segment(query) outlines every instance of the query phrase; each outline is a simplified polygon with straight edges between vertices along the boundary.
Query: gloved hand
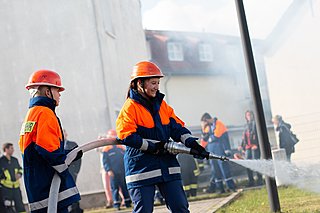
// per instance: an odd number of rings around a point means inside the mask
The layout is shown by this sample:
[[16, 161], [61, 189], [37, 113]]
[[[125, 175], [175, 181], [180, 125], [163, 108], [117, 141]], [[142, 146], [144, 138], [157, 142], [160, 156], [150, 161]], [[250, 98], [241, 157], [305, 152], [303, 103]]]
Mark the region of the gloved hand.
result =
[[188, 141], [188, 138], [185, 145], [190, 148], [191, 148], [191, 153], [195, 158], [202, 159], [206, 158], [207, 160], [209, 157], [209, 153], [197, 142], [196, 138], [190, 138], [193, 139]]
[[151, 150], [150, 150], [152, 154], [161, 155], [161, 154], [165, 154], [167, 152], [164, 147], [165, 143], [166, 142], [161, 141], [157, 143], [152, 143], [153, 146], [152, 146]]

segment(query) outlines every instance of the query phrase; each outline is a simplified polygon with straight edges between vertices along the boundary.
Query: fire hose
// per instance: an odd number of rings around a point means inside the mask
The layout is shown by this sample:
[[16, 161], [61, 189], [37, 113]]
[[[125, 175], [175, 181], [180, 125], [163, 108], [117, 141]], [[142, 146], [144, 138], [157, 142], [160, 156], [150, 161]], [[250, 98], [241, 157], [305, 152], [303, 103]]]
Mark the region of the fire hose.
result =
[[[68, 153], [65, 162], [68, 167], [75, 158], [76, 158], [77, 154], [80, 150], [84, 153], [93, 149], [104, 146], [110, 145], [114, 145], [119, 144], [118, 140], [114, 138], [110, 138], [106, 139], [101, 139], [87, 143], [74, 149]], [[48, 213], [56, 213], [57, 211], [57, 206], [59, 199], [59, 191], [61, 180], [58, 174], [56, 172], [51, 183], [51, 184], [48, 202]]]
[[[224, 161], [229, 160], [227, 157], [214, 155], [213, 153], [207, 152], [199, 153], [194, 149], [186, 147], [184, 144], [175, 142], [167, 142], [164, 146], [167, 152], [174, 155], [180, 153], [196, 155], [209, 159], [215, 159]], [[84, 153], [93, 149], [104, 146], [121, 144], [119, 140], [114, 138], [107, 139], [101, 139], [87, 143], [74, 149], [68, 153], [65, 162], [68, 167], [75, 158], [76, 158], [77, 154], [80, 150]], [[59, 199], [59, 191], [61, 180], [58, 174], [55, 173], [51, 184], [48, 202], [48, 213], [57, 213], [57, 206]]]

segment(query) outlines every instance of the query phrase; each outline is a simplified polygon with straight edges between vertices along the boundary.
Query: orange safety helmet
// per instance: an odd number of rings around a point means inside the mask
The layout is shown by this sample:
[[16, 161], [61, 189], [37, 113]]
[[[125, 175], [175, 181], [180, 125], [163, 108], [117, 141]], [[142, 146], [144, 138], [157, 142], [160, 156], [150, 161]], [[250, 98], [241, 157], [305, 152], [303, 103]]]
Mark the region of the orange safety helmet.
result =
[[155, 64], [149, 61], [141, 61], [134, 66], [131, 76], [131, 81], [132, 81], [138, 78], [149, 77], [160, 77], [160, 78], [164, 77], [164, 76], [159, 67]]
[[115, 130], [114, 129], [110, 129], [109, 131], [108, 129], [107, 136], [105, 137], [110, 138], [117, 138], [117, 134]]
[[62, 86], [61, 79], [58, 73], [55, 72], [50, 70], [39, 70], [32, 73], [26, 86], [25, 86], [28, 90], [35, 86], [50, 86], [59, 88], [59, 90], [60, 92], [65, 90], [66, 89]]

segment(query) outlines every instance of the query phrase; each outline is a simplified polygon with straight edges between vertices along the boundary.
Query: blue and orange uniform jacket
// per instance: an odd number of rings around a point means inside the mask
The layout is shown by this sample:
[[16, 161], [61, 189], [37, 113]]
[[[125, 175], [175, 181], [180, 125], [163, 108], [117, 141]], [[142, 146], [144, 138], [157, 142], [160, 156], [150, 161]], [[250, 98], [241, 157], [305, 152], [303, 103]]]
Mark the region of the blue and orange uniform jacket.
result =
[[[226, 150], [230, 150], [230, 143], [229, 141], [228, 130], [224, 124], [219, 120], [215, 119], [212, 125], [208, 125], [203, 128], [205, 129], [202, 129], [202, 137], [201, 144], [202, 146], [207, 148], [209, 152], [214, 152], [215, 154], [224, 155], [224, 151]], [[219, 151], [217, 150], [212, 150], [212, 146], [211, 146], [207, 147], [208, 142], [209, 143], [218, 143], [219, 145]], [[217, 146], [215, 146], [215, 149], [217, 149]]]
[[30, 100], [29, 109], [21, 129], [19, 145], [23, 154], [24, 176], [24, 180], [29, 203], [32, 212], [42, 211], [48, 207], [48, 200], [51, 183], [54, 175], [57, 172], [61, 179], [61, 183], [59, 191], [59, 195], [58, 210], [66, 207], [81, 199], [71, 174], [68, 172], [68, 168], [65, 163], [66, 155], [64, 148], [64, 139], [62, 133], [60, 122], [55, 113], [55, 105], [52, 99], [45, 97], [36, 97], [31, 99]]
[[177, 142], [181, 142], [185, 143], [189, 138], [193, 138], [189, 130], [184, 127], [184, 122], [179, 119], [175, 114], [173, 109], [163, 100], [164, 96], [162, 93], [158, 92], [155, 98], [151, 101], [146, 100], [136, 91], [131, 89], [129, 95], [120, 112], [116, 122], [116, 127], [117, 135], [123, 144], [127, 146], [124, 157], [127, 188], [129, 189], [162, 182], [167, 182], [181, 179], [180, 170], [180, 166], [175, 155], [167, 154], [161, 154], [157, 155], [151, 153], [155, 148], [156, 141], [168, 142], [170, 138]]
[[102, 151], [103, 159], [102, 157], [103, 165], [105, 171], [113, 171], [114, 174], [124, 175], [124, 159], [123, 161], [124, 155], [124, 149], [123, 145], [113, 145], [111, 146], [105, 146]]

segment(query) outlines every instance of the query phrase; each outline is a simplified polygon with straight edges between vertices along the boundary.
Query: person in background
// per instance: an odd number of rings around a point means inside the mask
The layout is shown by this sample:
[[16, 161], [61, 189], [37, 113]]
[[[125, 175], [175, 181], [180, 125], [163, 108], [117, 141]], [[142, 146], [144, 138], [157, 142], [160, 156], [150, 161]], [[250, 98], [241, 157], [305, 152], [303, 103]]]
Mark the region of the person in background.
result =
[[23, 171], [18, 161], [18, 159], [12, 156], [14, 152], [14, 148], [12, 143], [5, 143], [2, 148], [4, 153], [2, 157], [0, 159], [0, 167], [3, 178], [2, 176], [1, 180], [2, 192], [3, 200], [1, 200], [2, 204], [4, 200], [13, 202], [16, 211], [19, 212], [26, 212], [22, 199], [22, 197], [20, 187], [20, 179], [22, 176]]
[[[31, 97], [27, 114], [21, 128], [19, 145], [23, 156], [24, 174], [24, 181], [31, 211], [39, 213], [47, 212], [48, 208], [48, 200], [52, 181], [55, 174], [58, 174], [61, 180], [59, 192], [65, 195], [59, 199], [57, 206], [58, 213], [65, 213], [69, 211], [67, 207], [80, 200], [80, 196], [78, 190], [65, 162], [67, 155], [64, 148], [64, 138], [60, 121], [55, 112], [55, 108], [60, 105], [60, 92], [64, 91], [59, 74], [50, 70], [40, 70], [31, 74], [26, 88], [29, 92]], [[79, 151], [74, 161], [82, 157], [82, 151]]]
[[[2, 195], [2, 187], [0, 183], [0, 212], [5, 212], [6, 210], [4, 204], [5, 203], [1, 201], [4, 201], [4, 199]], [[5, 177], [4, 173], [2, 169], [0, 169], [0, 181], [4, 179], [5, 179]], [[1, 151], [0, 154], [1, 156]]]
[[[245, 158], [248, 159], [260, 159], [260, 150], [258, 140], [258, 138], [254, 116], [253, 112], [249, 110], [248, 109], [245, 113], [245, 117], [246, 121], [245, 129], [243, 133], [241, 146], [239, 148], [239, 152], [243, 151], [245, 154]], [[248, 179], [248, 185], [246, 186], [250, 187], [255, 185], [254, 182], [253, 171], [249, 169], [247, 169]], [[262, 176], [260, 173], [256, 173], [257, 177], [257, 184], [258, 186], [263, 184], [263, 181]]]
[[198, 144], [198, 138], [192, 136], [190, 131], [184, 127], [184, 122], [176, 116], [173, 109], [164, 101], [164, 94], [159, 92], [160, 78], [164, 77], [160, 69], [155, 63], [148, 61], [141, 61], [135, 65], [131, 75], [131, 80], [127, 95], [127, 98], [122, 108], [116, 121], [116, 125], [117, 135], [123, 144], [126, 145], [125, 158], [126, 182], [132, 199], [134, 204], [133, 212], [153, 212], [155, 189], [157, 185], [161, 193], [165, 200], [167, 207], [171, 212], [180, 213], [184, 213], [189, 212], [187, 199], [183, 189], [180, 172], [180, 167], [175, 155], [169, 153], [164, 149], [165, 144], [169, 142], [170, 138], [174, 141], [184, 143], [187, 147], [195, 149], [195, 157], [201, 157], [206, 153], [205, 149]]
[[[80, 171], [82, 161], [83, 160], [79, 159], [75, 161], [74, 161], [70, 164], [68, 169], [75, 182], [77, 181], [77, 177]], [[76, 142], [68, 140], [68, 134], [66, 130], [64, 128], [63, 130], [65, 146], [65, 149], [67, 152], [72, 150], [77, 147], [78, 147], [78, 144]], [[69, 212], [74, 213], [82, 213], [83, 211], [80, 207], [80, 203], [78, 202], [76, 202], [72, 204], [71, 209], [69, 206]]]
[[[213, 119], [209, 113], [204, 113], [201, 118], [202, 136], [202, 140], [207, 143], [206, 150], [220, 156], [225, 156], [229, 157], [231, 154], [229, 139], [227, 129], [223, 123], [215, 117]], [[212, 171], [212, 177], [211, 177], [209, 190], [214, 192], [217, 188], [219, 190], [218, 193], [224, 193], [225, 191], [223, 184], [224, 180], [229, 190], [236, 191], [235, 186], [230, 170], [229, 163], [225, 161], [219, 161], [211, 159], [210, 163]]]
[[287, 159], [290, 163], [291, 160], [291, 156], [295, 151], [295, 141], [293, 141], [292, 137], [293, 135], [291, 131], [291, 125], [285, 122], [284, 121], [282, 117], [283, 116], [277, 115], [273, 117], [273, 123], [277, 132], [279, 132], [279, 147], [285, 149], [286, 153]]
[[[111, 208], [113, 207], [113, 203], [112, 192], [111, 187], [110, 178], [107, 172], [105, 171], [103, 163], [103, 150], [107, 147], [100, 147], [102, 148], [97, 148], [97, 150], [100, 154], [101, 169], [100, 171], [102, 176], [102, 180], [106, 197], [106, 208]], [[116, 132], [112, 130], [108, 130], [106, 135], [104, 134], [99, 135], [98, 138], [98, 139], [107, 138], [115, 138], [117, 137]], [[121, 190], [120, 188], [119, 193], [122, 201], [121, 206], [125, 206], [124, 197]]]
[[[5, 213], [6, 209], [3, 200], [4, 202], [4, 199], [2, 193], [2, 186], [0, 183], [0, 212], [4, 212]], [[0, 181], [6, 178], [5, 177], [5, 176], [1, 168], [0, 171]]]
[[[103, 163], [105, 171], [107, 172], [110, 178], [111, 187], [112, 191], [113, 205], [117, 210], [120, 210], [120, 207], [121, 203], [119, 197], [119, 188], [121, 188], [122, 193], [124, 197], [125, 206], [128, 208], [131, 207], [131, 200], [126, 186], [125, 179], [124, 163], [123, 159], [124, 155], [124, 149], [123, 145], [108, 145], [110, 146], [105, 146], [102, 153], [103, 153]], [[113, 130], [109, 130], [110, 135], [116, 136], [116, 132], [112, 129]]]
[[192, 155], [186, 154], [178, 154], [177, 157], [179, 163], [181, 168], [181, 174], [183, 185], [183, 187], [187, 197], [193, 196], [194, 198], [197, 194], [198, 184], [198, 177], [200, 173], [200, 170], [197, 163], [196, 159], [194, 159]]
[[[103, 159], [102, 161], [103, 155], [102, 150], [103, 152], [104, 147], [101, 147], [96, 149], [96, 151], [100, 153], [100, 160], [101, 166], [100, 171], [102, 179], [102, 181], [105, 193], [106, 199], [106, 208], [112, 208], [113, 206], [112, 194], [110, 182], [110, 178], [108, 174], [105, 170], [103, 164]], [[109, 137], [109, 131], [107, 135], [102, 135], [102, 134], [98, 136], [98, 139], [107, 138]]]

